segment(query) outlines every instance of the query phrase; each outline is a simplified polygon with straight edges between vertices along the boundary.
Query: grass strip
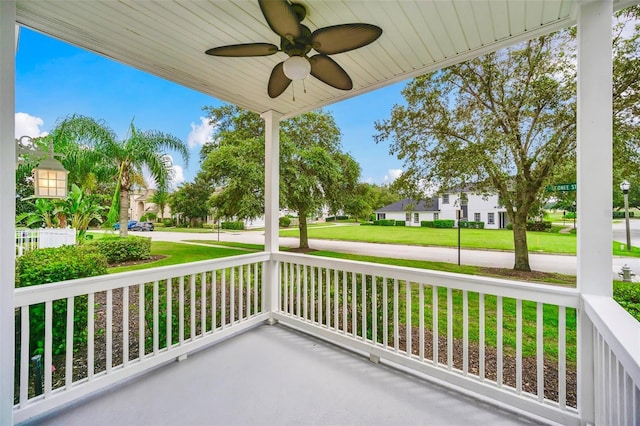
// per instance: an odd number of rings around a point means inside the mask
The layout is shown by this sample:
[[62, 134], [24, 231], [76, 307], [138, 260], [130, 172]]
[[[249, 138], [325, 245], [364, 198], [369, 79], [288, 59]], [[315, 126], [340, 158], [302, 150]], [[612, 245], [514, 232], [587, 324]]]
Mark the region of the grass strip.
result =
[[156, 261], [132, 265], [109, 268], [108, 273], [114, 273], [152, 268], [158, 267], [213, 259], [245, 254], [247, 254], [246, 250], [242, 250], [230, 248], [210, 247], [198, 245], [170, 242], [153, 241], [151, 245], [151, 255], [167, 256]]

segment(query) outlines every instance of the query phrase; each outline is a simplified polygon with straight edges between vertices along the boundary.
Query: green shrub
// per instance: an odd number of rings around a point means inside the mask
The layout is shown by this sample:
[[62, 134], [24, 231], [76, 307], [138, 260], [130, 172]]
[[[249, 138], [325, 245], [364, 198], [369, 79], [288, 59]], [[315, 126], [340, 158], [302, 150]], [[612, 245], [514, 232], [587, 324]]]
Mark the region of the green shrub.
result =
[[452, 220], [446, 219], [441, 219], [439, 220], [434, 220], [433, 222], [434, 226], [432, 227], [437, 228], [453, 228], [456, 221]]
[[97, 248], [93, 247], [94, 242], [78, 246], [64, 246], [56, 248], [37, 249], [26, 253], [16, 259], [16, 288], [25, 287], [99, 275], [106, 274], [107, 262], [105, 257]]
[[[88, 244], [80, 246], [66, 246], [34, 250], [26, 253], [16, 260], [16, 287], [25, 287], [107, 274], [107, 262], [105, 256], [98, 252], [97, 248]], [[52, 305], [52, 353], [56, 355], [65, 353], [66, 347], [66, 325], [67, 303], [65, 299], [54, 301]], [[30, 306], [29, 311], [29, 353], [34, 354], [42, 354], [44, 349], [45, 305], [42, 303]], [[87, 341], [87, 319], [88, 305], [87, 296], [74, 297], [74, 349], [86, 345]], [[16, 330], [20, 329], [20, 316], [16, 312]]]
[[528, 221], [526, 225], [526, 230], [528, 231], [549, 232], [550, 232], [552, 227], [552, 223], [549, 221], [535, 221], [537, 222]]
[[397, 220], [395, 222], [395, 226], [406, 226], [406, 222], [405, 221]]
[[434, 221], [421, 221], [420, 223], [421, 227], [425, 227], [434, 228]]
[[640, 284], [636, 283], [615, 282], [613, 290], [613, 298], [628, 312], [640, 322]]
[[348, 220], [349, 218], [349, 216], [345, 215], [339, 215], [334, 218], [337, 220]]
[[373, 221], [373, 225], [378, 226], [395, 226], [395, 220], [391, 219], [383, 219], [379, 220], [375, 220]]
[[174, 220], [170, 218], [165, 218], [167, 219], [163, 219], [162, 222], [165, 227], [171, 227], [175, 226], [175, 222]]
[[369, 220], [371, 222], [375, 221], [376, 220], [376, 216], [375, 214], [371, 214]]
[[329, 216], [324, 220], [327, 222], [331, 222], [336, 220], [336, 217], [334, 216]]
[[461, 228], [476, 229], [484, 229], [484, 222], [480, 221], [460, 221], [459, 223], [459, 227]]
[[506, 229], [509, 230], [513, 230], [513, 226], [512, 223], [508, 223], [506, 226]]
[[[613, 211], [613, 219], [624, 219], [625, 217], [625, 212], [623, 211]], [[632, 211], [629, 212], [629, 217], [634, 217], [634, 212]], [[568, 217], [567, 215], [566, 217]]]
[[279, 226], [282, 227], [289, 227], [291, 224], [291, 219], [288, 217], [284, 216], [279, 218]]
[[[577, 217], [575, 212], [567, 212], [564, 216], [565, 219], [575, 219]], [[625, 215], [621, 216], [624, 217], [624, 216]], [[615, 219], [615, 214], [614, 217]]]
[[244, 223], [240, 221], [228, 221], [226, 222], [222, 222], [221, 224], [221, 228], [223, 229], [236, 230], [243, 230], [244, 228]]
[[150, 258], [151, 238], [132, 236], [126, 237], [107, 237], [88, 243], [91, 245], [95, 245], [98, 249], [106, 258], [108, 263], [111, 264], [135, 260], [144, 260]]
[[360, 226], [372, 226], [375, 225], [371, 222], [362, 222], [361, 221]]

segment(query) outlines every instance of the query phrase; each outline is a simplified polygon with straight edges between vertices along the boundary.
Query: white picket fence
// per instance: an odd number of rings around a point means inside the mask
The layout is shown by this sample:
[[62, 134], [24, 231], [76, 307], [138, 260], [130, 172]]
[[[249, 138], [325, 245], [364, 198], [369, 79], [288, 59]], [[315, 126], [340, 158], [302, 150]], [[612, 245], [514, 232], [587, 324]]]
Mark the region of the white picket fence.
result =
[[68, 228], [48, 228], [44, 229], [32, 229], [16, 230], [16, 256], [22, 256], [25, 252], [40, 248], [50, 248], [59, 247], [65, 245], [74, 245], [76, 242], [76, 230]]

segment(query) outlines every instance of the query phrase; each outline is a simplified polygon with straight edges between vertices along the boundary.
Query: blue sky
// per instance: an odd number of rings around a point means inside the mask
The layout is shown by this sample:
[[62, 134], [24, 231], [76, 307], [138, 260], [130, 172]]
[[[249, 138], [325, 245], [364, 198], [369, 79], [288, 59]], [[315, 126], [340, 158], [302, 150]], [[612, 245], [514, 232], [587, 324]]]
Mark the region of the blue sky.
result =
[[[214, 98], [150, 75], [22, 27], [20, 34], [16, 63], [16, 138], [23, 135], [38, 136], [51, 130], [58, 119], [71, 114], [80, 114], [103, 120], [121, 137], [125, 137], [132, 118], [138, 129], [163, 131], [174, 135], [189, 143], [192, 159], [186, 168], [179, 158], [175, 158], [177, 183], [193, 180], [198, 170], [198, 154], [200, 146], [210, 137], [211, 129], [203, 118], [202, 107], [206, 105], [219, 106], [222, 102]], [[400, 92], [405, 83], [401, 83], [326, 107], [332, 112], [342, 132], [343, 149], [354, 157], [362, 168], [361, 180], [374, 183], [390, 183], [399, 173], [403, 163], [388, 154], [388, 144], [375, 144], [372, 137], [375, 133], [374, 122], [389, 117], [392, 105], [404, 102]]]

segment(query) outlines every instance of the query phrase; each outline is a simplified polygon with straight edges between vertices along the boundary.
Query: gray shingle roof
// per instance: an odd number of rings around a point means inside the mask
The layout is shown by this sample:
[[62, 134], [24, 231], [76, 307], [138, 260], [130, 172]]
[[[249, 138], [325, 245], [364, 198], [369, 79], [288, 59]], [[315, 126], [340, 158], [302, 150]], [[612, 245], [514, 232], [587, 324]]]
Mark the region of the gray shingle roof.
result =
[[381, 212], [404, 212], [408, 211], [419, 212], [430, 212], [439, 211], [439, 204], [437, 196], [432, 198], [427, 200], [421, 200], [417, 201], [413, 199], [407, 198], [383, 207], [377, 210], [376, 209], [376, 213]]

